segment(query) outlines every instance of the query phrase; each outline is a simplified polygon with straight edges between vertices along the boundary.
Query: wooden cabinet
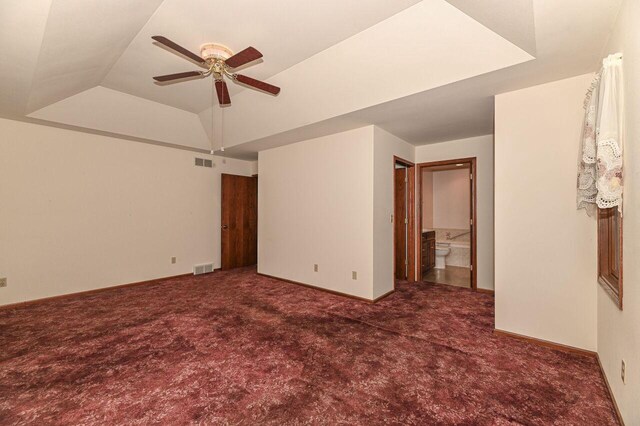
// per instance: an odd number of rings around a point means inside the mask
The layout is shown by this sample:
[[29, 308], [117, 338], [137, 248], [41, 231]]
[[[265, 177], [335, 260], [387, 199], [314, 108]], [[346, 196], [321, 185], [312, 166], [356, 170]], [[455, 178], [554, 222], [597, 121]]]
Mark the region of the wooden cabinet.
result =
[[422, 276], [426, 275], [435, 265], [435, 248], [436, 246], [435, 231], [422, 232], [421, 251], [421, 260]]

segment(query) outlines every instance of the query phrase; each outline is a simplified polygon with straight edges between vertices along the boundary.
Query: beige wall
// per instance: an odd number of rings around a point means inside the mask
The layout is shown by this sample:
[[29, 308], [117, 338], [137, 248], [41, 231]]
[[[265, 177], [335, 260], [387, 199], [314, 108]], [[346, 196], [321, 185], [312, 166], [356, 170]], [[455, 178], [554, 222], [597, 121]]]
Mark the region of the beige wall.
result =
[[378, 127], [374, 127], [374, 206], [373, 239], [373, 265], [374, 271], [373, 276], [374, 280], [373, 297], [376, 298], [394, 289], [394, 254], [393, 249], [394, 245], [393, 224], [390, 219], [394, 209], [394, 155], [409, 162], [414, 162], [415, 148], [411, 145]]
[[494, 289], [494, 181], [493, 150], [493, 135], [487, 135], [478, 137], [426, 145], [416, 147], [415, 162], [420, 163], [470, 157], [477, 158], [477, 240], [477, 259], [478, 287], [485, 289]]
[[[640, 3], [636, 0], [625, 0], [619, 15], [614, 32], [602, 57], [611, 53], [622, 52], [625, 84], [626, 131], [624, 175], [623, 262], [624, 310], [620, 311], [601, 287], [598, 285], [598, 324], [597, 328], [599, 357], [623, 417], [627, 425], [640, 425], [640, 262], [640, 177], [640, 38], [638, 30], [640, 19]], [[626, 363], [626, 385], [622, 382], [620, 372], [622, 358]], [[590, 283], [596, 287], [595, 280], [591, 278]]]
[[[373, 201], [374, 127], [371, 126], [259, 152], [258, 272], [369, 299], [373, 298]], [[352, 280], [352, 270], [357, 272], [357, 280]], [[314, 273], [313, 264], [319, 264], [319, 271]], [[389, 159], [389, 169], [393, 165]]]
[[596, 223], [576, 208], [576, 176], [578, 152], [583, 116], [583, 99], [594, 75], [589, 74], [496, 96], [495, 118], [495, 254], [496, 328], [554, 342], [596, 351], [596, 288], [594, 281], [596, 270]]
[[[0, 305], [192, 272], [193, 264], [213, 262], [217, 268], [220, 263], [220, 173], [251, 174], [254, 163], [214, 157], [214, 169], [193, 166], [195, 153], [108, 137], [8, 120], [0, 119], [0, 258], [0, 276], [8, 278], [8, 286], [0, 289]], [[172, 256], [177, 257], [177, 264], [169, 263]]]
[[422, 173], [421, 191], [422, 193], [422, 229], [433, 229], [434, 225], [433, 214], [433, 172], [425, 169]]
[[433, 228], [444, 229], [470, 229], [470, 171], [467, 169], [454, 170], [438, 171], [433, 173]]
[[[370, 126], [263, 151], [259, 155], [259, 232], [258, 271], [262, 273], [372, 300], [394, 289], [393, 266], [393, 225], [390, 219], [393, 212], [393, 182], [394, 155], [413, 163], [415, 147], [379, 128]], [[319, 272], [313, 272], [313, 264], [319, 264]], [[357, 280], [352, 280], [352, 271], [357, 271]]]

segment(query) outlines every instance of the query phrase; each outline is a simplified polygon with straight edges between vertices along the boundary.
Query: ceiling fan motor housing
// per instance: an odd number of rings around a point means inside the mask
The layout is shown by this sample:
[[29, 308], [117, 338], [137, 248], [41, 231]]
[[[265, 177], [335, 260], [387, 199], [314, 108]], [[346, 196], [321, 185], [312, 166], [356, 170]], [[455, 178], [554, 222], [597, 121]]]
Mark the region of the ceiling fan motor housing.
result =
[[225, 60], [232, 56], [233, 56], [233, 52], [227, 47], [223, 45], [219, 44], [211, 43], [206, 43], [208, 44], [203, 44], [200, 48], [201, 57], [209, 63], [213, 62], [217, 60]]

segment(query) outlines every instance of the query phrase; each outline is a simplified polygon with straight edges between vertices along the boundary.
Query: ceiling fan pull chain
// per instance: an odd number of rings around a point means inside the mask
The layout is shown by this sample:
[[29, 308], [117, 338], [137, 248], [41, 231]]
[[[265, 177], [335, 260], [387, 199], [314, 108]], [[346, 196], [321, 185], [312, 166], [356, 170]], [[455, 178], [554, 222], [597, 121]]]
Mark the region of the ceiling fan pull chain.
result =
[[222, 105], [221, 107], [221, 149], [220, 147], [221, 152], [224, 152], [225, 151], [224, 144], [224, 109], [225, 109]]
[[214, 139], [215, 135], [214, 130], [214, 122], [215, 118], [214, 111], [215, 96], [214, 92], [215, 88], [215, 79], [212, 79], [211, 100], [211, 134], [210, 132], [211, 155], [213, 155], [215, 151], [214, 144]]

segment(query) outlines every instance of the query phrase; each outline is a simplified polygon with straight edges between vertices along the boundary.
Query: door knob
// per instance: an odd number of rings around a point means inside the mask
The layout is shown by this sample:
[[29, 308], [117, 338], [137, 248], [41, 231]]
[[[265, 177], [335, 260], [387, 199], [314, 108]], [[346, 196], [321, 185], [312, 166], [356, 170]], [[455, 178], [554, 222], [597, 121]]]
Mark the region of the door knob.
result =
[[223, 225], [220, 227], [224, 230], [227, 230], [228, 229], [228, 225]]

